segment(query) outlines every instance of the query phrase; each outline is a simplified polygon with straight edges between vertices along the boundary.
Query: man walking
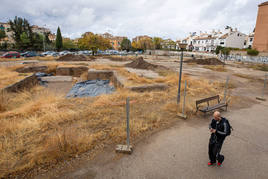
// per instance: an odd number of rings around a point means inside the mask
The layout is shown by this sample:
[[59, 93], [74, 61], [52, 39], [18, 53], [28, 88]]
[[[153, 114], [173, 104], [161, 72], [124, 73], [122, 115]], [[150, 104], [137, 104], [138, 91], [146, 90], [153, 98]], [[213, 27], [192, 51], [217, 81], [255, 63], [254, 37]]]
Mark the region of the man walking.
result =
[[218, 163], [216, 164], [220, 167], [224, 160], [224, 156], [220, 154], [221, 148], [226, 136], [229, 135], [230, 135], [229, 129], [227, 128], [230, 128], [228, 120], [222, 117], [219, 111], [215, 111], [213, 115], [214, 119], [213, 118], [209, 126], [209, 129], [211, 133], [211, 136], [209, 142], [209, 157], [210, 161], [207, 166], [211, 166], [215, 164], [217, 159]]

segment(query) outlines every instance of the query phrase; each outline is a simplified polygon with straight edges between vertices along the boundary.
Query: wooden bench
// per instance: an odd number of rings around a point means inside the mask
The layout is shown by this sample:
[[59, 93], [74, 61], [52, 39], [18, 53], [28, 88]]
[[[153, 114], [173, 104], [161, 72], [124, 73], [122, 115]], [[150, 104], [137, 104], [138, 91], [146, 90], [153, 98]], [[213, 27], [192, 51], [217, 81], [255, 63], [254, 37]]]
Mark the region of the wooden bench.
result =
[[[221, 102], [220, 99], [219, 95], [215, 95], [217, 96], [214, 96], [207, 98], [199, 100], [196, 101], [196, 112], [200, 111], [206, 114], [208, 112], [213, 111], [217, 109], [220, 109], [224, 107], [226, 108], [226, 112], [227, 110], [227, 106], [229, 105], [225, 102]], [[211, 105], [211, 107], [209, 101], [214, 101], [212, 100], [217, 100], [218, 103], [214, 105]], [[202, 107], [199, 105], [203, 103], [207, 103], [207, 106], [206, 107]]]

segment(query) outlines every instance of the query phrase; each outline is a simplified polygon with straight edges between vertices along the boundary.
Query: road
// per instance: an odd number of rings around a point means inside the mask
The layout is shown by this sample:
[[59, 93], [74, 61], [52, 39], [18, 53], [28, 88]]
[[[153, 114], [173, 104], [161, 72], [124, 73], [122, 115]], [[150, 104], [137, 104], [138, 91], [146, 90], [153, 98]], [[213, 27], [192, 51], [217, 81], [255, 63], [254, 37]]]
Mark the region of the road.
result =
[[202, 179], [219, 178], [254, 179], [256, 178], [261, 179], [268, 178], [268, 123], [268, 102], [263, 102], [256, 104], [249, 108], [236, 110], [223, 113], [229, 120], [234, 129], [231, 135], [226, 139], [222, 149], [222, 153], [226, 158], [221, 168], [216, 166], [212, 167], [207, 167], [208, 158], [207, 149], [209, 136], [208, 127], [209, 119], [194, 119], [180, 122], [175, 126], [155, 134], [136, 145], [133, 154], [129, 156], [124, 156], [118, 159], [113, 159], [109, 161], [105, 160], [105, 155], [100, 157], [98, 162], [89, 164], [85, 164], [71, 171], [62, 173], [58, 178], [74, 178], [119, 179], [174, 179], [182, 178], [183, 179], [190, 179], [195, 178]]

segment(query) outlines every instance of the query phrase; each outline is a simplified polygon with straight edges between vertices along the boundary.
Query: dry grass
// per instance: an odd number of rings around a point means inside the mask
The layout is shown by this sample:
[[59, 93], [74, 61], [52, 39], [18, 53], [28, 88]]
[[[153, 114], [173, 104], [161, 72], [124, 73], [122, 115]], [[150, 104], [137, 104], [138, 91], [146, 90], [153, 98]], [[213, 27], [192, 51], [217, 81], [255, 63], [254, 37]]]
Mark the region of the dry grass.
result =
[[213, 66], [209, 65], [205, 65], [204, 68], [211, 69], [209, 70], [220, 72], [227, 72], [227, 68], [226, 70], [225, 66], [221, 65], [217, 65]]
[[256, 70], [264, 71], [268, 72], [268, 64], [252, 64], [248, 66], [248, 68], [252, 68]]
[[27, 76], [31, 74], [20, 74], [17, 72], [13, 71], [13, 68], [15, 67], [10, 68], [0, 67], [0, 89], [12, 84], [13, 84], [19, 81], [20, 80], [24, 79]]
[[[176, 115], [181, 108], [176, 105], [176, 100], [178, 81], [178, 74], [169, 72], [163, 77], [156, 79], [149, 79], [130, 73], [121, 67], [114, 66], [92, 65], [91, 68], [99, 69], [114, 70], [126, 77], [134, 84], [151, 83], [165, 83], [169, 85], [169, 89], [165, 91], [138, 93], [132, 92], [121, 88], [111, 95], [104, 95], [93, 98], [67, 99], [62, 96], [56, 95], [40, 87], [36, 87], [31, 90], [15, 94], [1, 94], [0, 99], [0, 178], [9, 176], [7, 175], [26, 171], [37, 166], [50, 166], [58, 162], [88, 151], [94, 152], [100, 151], [103, 147], [125, 142], [125, 101], [126, 97], [130, 97], [131, 101], [131, 111], [130, 115], [131, 119], [131, 135], [132, 141], [142, 136], [147, 132], [167, 125], [177, 120]], [[183, 75], [182, 84], [186, 79], [188, 83], [187, 94], [186, 113], [191, 116], [195, 110], [195, 100], [201, 98], [223, 93], [223, 84], [216, 82], [211, 82], [208, 80], [195, 80]], [[50, 63], [52, 71], [56, 68], [57, 63]], [[87, 75], [83, 73], [82, 77]]]

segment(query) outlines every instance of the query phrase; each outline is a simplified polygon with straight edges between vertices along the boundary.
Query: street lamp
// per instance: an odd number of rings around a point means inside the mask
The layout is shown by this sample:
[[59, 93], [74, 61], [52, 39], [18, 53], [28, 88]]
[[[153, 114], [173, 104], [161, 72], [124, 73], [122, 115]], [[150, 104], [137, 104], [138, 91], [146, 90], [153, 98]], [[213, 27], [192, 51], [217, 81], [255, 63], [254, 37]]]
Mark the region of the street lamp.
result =
[[180, 98], [181, 84], [182, 71], [183, 57], [183, 50], [186, 49], [187, 45], [188, 44], [183, 43], [179, 43], [179, 46], [181, 50], [181, 54], [180, 65], [179, 80], [178, 89], [177, 104], [181, 103], [180, 102]]

